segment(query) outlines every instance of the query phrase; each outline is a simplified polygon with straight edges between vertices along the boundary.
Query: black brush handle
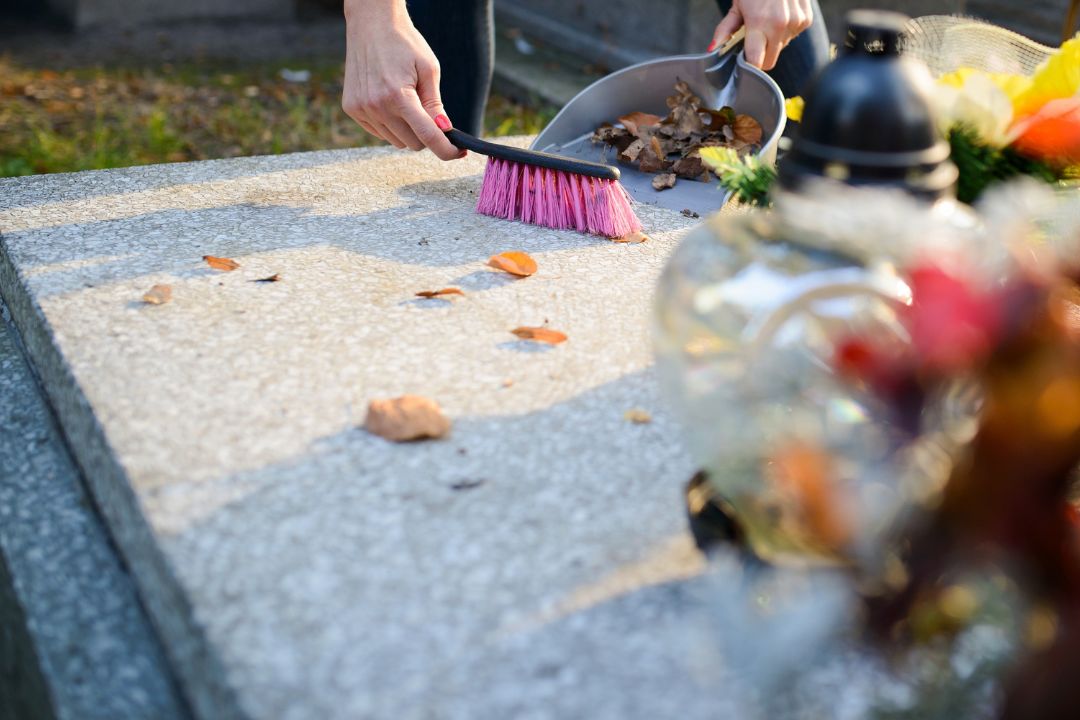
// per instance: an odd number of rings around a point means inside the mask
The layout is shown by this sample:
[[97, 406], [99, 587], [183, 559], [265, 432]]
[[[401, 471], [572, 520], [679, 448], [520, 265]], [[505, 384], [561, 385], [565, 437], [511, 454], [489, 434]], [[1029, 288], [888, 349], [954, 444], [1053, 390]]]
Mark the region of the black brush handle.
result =
[[459, 148], [473, 151], [487, 156], [512, 162], [537, 166], [559, 171], [617, 181], [620, 177], [620, 169], [601, 163], [571, 159], [549, 153], [519, 148], [486, 141], [456, 129], [444, 131], [450, 142]]

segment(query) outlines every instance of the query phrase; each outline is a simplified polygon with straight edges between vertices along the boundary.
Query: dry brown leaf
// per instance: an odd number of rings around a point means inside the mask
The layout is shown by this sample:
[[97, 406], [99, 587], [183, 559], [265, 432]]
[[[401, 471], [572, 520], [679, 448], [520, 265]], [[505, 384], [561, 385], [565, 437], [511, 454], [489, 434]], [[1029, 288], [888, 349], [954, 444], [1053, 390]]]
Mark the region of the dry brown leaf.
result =
[[270, 276], [254, 280], [251, 282], [264, 283], [271, 283], [278, 282], [282, 280], [280, 274], [275, 274]]
[[658, 158], [666, 158], [667, 153], [657, 137], [653, 135], [650, 139], [650, 145], [653, 152]]
[[566, 335], [559, 331], [544, 327], [519, 327], [512, 330], [511, 332], [520, 339], [546, 343], [554, 345], [564, 342], [568, 339]]
[[695, 155], [682, 158], [675, 162], [672, 168], [673, 172], [679, 177], [690, 179], [708, 179], [702, 176], [707, 172], [707, 168], [699, 155]]
[[385, 439], [396, 442], [404, 442], [429, 438], [437, 439], [446, 436], [451, 428], [451, 422], [443, 413], [436, 401], [421, 396], [406, 395], [396, 398], [370, 401], [364, 425], [364, 429]]
[[172, 291], [171, 286], [162, 284], [155, 284], [144, 294], [142, 298], [145, 303], [156, 305], [160, 305], [170, 302], [172, 298]]
[[[657, 154], [657, 148], [652, 144], [648, 144], [642, 151], [639, 156], [639, 168], [642, 172], [651, 173], [659, 172], [668, 169], [672, 163], [667, 162], [665, 157]], [[654, 136], [653, 141], [657, 141]]]
[[735, 139], [751, 145], [759, 143], [761, 141], [763, 134], [762, 126], [752, 117], [748, 115], [742, 114], [736, 116], [735, 121], [732, 125], [732, 129]]
[[711, 132], [719, 132], [724, 126], [734, 124], [736, 117], [734, 110], [730, 107], [726, 106], [718, 110], [706, 109], [702, 111], [708, 115], [709, 119], [706, 125], [706, 129]]
[[[618, 118], [624, 128], [605, 123], [597, 128], [591, 139], [616, 148], [618, 161], [636, 167], [639, 171], [650, 174], [673, 173], [679, 178], [710, 183], [712, 176], [696, 155], [700, 147], [715, 146], [732, 147], [739, 151], [759, 145], [763, 135], [760, 124], [750, 116], [738, 115], [728, 105], [717, 110], [703, 107], [701, 98], [695, 95], [685, 81], [675, 83], [675, 92], [667, 99], [668, 115], [662, 119], [648, 113], [636, 111]], [[654, 179], [654, 186], [658, 191], [670, 187], [668, 179]]]
[[700, 108], [702, 101], [698, 96], [694, 95], [689, 86], [685, 81], [680, 80], [675, 83], [675, 94], [667, 98], [667, 104], [670, 109], [680, 105], [686, 105], [695, 109]]
[[537, 264], [529, 255], [521, 251], [509, 251], [492, 256], [488, 261], [488, 265], [494, 268], [499, 269], [516, 276], [525, 277], [532, 275], [537, 271]]
[[465, 293], [459, 289], [454, 287], [450, 287], [432, 291], [420, 291], [414, 294], [418, 297], [425, 298], [436, 298], [447, 295], [456, 295], [463, 296]]
[[639, 130], [645, 127], [658, 125], [663, 119], [659, 116], [638, 111], [636, 111], [617, 118], [632, 135], [639, 135]]
[[635, 244], [647, 241], [650, 238], [642, 232], [638, 231], [627, 235], [615, 238], [612, 238], [612, 241], [618, 243], [624, 243]]
[[620, 151], [618, 158], [622, 162], [632, 163], [636, 162], [641, 152], [645, 147], [645, 143], [640, 139], [634, 139], [630, 144]]
[[[675, 173], [664, 173], [655, 175], [651, 182], [652, 186], [655, 190], [660, 191], [674, 187], [676, 181], [676, 177]], [[677, 169], [681, 160], [676, 162], [675, 166]]]
[[240, 265], [232, 259], [206, 255], [208, 256], [203, 256], [203, 260], [213, 269], [228, 272], [238, 269]]
[[651, 414], [640, 408], [633, 408], [624, 412], [624, 419], [635, 424], [646, 424], [651, 422], [652, 418]]

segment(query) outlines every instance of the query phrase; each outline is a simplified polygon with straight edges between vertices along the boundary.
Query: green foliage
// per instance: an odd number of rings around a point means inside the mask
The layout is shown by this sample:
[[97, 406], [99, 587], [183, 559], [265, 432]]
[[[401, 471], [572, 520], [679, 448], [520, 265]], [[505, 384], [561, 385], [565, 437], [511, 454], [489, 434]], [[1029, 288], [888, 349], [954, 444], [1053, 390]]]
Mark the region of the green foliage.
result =
[[1048, 183], [1058, 182], [1059, 176], [1049, 165], [1023, 156], [1008, 148], [1000, 149], [990, 147], [980, 142], [975, 132], [968, 128], [961, 126], [951, 129], [948, 139], [951, 147], [952, 159], [959, 169], [959, 180], [957, 194], [959, 200], [969, 204], [975, 202], [989, 185], [1020, 176], [1030, 176]]
[[736, 151], [730, 148], [709, 148], [707, 164], [716, 175], [722, 188], [731, 192], [738, 202], [759, 207], [768, 207], [770, 203], [770, 191], [776, 179], [775, 169], [769, 165], [761, 162], [758, 157], [751, 155], [741, 157]]

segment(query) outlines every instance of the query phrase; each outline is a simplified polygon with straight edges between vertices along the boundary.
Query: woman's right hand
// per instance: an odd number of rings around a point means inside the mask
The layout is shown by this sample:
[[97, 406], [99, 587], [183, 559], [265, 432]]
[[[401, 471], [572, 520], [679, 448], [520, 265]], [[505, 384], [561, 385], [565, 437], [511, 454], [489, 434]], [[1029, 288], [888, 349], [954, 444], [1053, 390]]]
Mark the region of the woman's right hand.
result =
[[466, 153], [449, 142], [443, 131], [452, 127], [442, 105], [439, 88], [440, 72], [438, 60], [407, 14], [404, 0], [346, 0], [347, 43], [342, 107], [346, 113], [366, 130], [399, 148], [421, 150], [426, 147], [444, 161], [464, 157]]

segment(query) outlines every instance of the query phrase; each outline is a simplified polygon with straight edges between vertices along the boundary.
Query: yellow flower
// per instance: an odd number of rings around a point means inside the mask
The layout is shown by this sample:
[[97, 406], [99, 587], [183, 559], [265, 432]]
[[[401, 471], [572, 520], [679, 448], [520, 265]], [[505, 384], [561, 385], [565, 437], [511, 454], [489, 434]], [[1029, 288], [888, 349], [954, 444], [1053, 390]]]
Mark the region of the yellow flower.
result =
[[1017, 116], [1034, 113], [1047, 103], [1053, 100], [1072, 97], [1080, 92], [1080, 36], [1066, 42], [1038, 68], [1032, 77], [1030, 85], [1014, 101]]
[[805, 103], [801, 96], [796, 96], [785, 100], [785, 108], [788, 119], [797, 123], [801, 122]]
[[952, 72], [942, 75], [938, 78], [938, 82], [946, 86], [958, 89], [962, 87], [970, 76], [980, 72], [972, 67], [962, 67]]
[[962, 67], [950, 73], [944, 74], [937, 79], [940, 85], [957, 89], [961, 89], [974, 77], [979, 76], [988, 79], [995, 85], [1000, 88], [1014, 105], [1014, 110], [1018, 98], [1028, 91], [1032, 82], [1031, 78], [1022, 75], [1005, 73], [988, 73], [969, 67]]
[[994, 73], [989, 76], [994, 83], [1003, 90], [1013, 104], [1015, 111], [1017, 100], [1032, 86], [1032, 79], [1026, 76], [1013, 74], [1001, 73]]
[[982, 142], [995, 147], [1002, 147], [1009, 143], [1008, 129], [1014, 118], [1013, 105], [1007, 93], [990, 74], [966, 68], [940, 78], [936, 94], [939, 121], [943, 135], [956, 125], [963, 125], [973, 130]]

